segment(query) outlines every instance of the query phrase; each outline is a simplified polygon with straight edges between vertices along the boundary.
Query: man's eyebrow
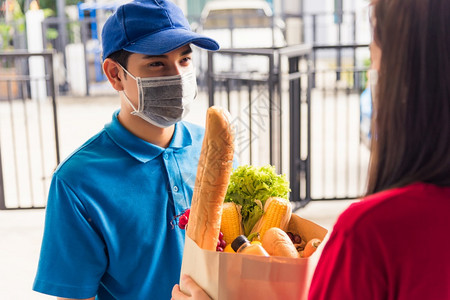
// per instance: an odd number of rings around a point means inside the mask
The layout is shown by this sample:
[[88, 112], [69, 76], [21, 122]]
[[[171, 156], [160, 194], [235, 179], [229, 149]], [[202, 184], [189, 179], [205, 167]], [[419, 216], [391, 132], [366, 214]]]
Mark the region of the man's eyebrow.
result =
[[191, 48], [189, 46], [189, 48], [182, 52], [181, 55], [182, 56], [189, 54], [193, 52]]
[[[164, 54], [160, 55], [144, 55], [144, 59], [161, 58], [168, 58], [168, 56]], [[190, 48], [188, 49], [187, 49], [180, 54], [180, 56], [184, 56], [189, 54], [193, 52], [194, 51]]]

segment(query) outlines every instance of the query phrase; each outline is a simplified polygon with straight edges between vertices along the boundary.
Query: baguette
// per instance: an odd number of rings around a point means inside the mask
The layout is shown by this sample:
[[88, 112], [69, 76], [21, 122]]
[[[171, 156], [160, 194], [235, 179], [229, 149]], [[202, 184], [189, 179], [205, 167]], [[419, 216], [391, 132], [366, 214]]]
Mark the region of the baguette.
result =
[[226, 110], [219, 107], [212, 106], [208, 109], [207, 113], [204, 137], [199, 161], [191, 206], [190, 215], [186, 233], [200, 248], [215, 251], [217, 245], [220, 229], [223, 204], [232, 170], [234, 147], [234, 131], [231, 127], [230, 116]]

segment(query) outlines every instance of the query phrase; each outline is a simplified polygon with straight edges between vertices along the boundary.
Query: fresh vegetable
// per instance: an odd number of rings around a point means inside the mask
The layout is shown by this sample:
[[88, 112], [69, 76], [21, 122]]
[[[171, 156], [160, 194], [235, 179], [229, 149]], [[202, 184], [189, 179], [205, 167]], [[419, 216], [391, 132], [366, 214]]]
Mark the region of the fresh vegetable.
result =
[[264, 213], [262, 217], [256, 224], [253, 228], [251, 232], [259, 232], [262, 240], [266, 231], [271, 228], [276, 227], [282, 229], [283, 231], [287, 229], [287, 226], [291, 217], [292, 212], [292, 208], [290, 202], [286, 199], [281, 198], [277, 197], [270, 197], [266, 202], [264, 209]]
[[262, 216], [264, 212], [262, 206], [258, 205], [256, 201], [255, 201], [242, 206], [241, 213], [243, 222], [244, 234], [246, 235], [250, 234], [251, 230], [258, 221]]
[[310, 256], [315, 252], [322, 241], [321, 240], [317, 238], [313, 238], [306, 243], [302, 256], [303, 257], [305, 258]]
[[221, 222], [221, 227], [220, 229], [224, 236], [224, 240], [229, 244], [239, 235], [243, 234], [243, 231], [241, 221], [242, 218], [240, 214], [240, 207], [233, 202], [228, 202], [223, 204], [223, 208]]
[[283, 174], [278, 176], [275, 172], [275, 167], [269, 165], [258, 168], [259, 167], [244, 165], [235, 169], [232, 173], [225, 198], [225, 202], [233, 202], [241, 206], [242, 223], [245, 235], [249, 235], [252, 229], [264, 213], [263, 208], [268, 198], [273, 197], [279, 197], [287, 199], [289, 188], [289, 183]]
[[249, 234], [247, 237], [248, 240], [251, 241], [261, 241], [260, 235], [259, 232], [256, 232]]

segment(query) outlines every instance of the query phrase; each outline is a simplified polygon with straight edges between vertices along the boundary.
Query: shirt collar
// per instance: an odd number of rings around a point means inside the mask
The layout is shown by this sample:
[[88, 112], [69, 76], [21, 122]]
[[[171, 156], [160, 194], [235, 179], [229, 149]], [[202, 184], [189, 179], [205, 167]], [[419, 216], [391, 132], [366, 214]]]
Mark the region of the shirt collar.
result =
[[[119, 121], [117, 116], [120, 110], [117, 110], [113, 115], [111, 122], [105, 125], [105, 130], [110, 137], [117, 145], [136, 159], [144, 163], [145, 163], [155, 158], [167, 150], [166, 149], [147, 142], [137, 137], [127, 130]], [[192, 145], [192, 139], [190, 131], [183, 122], [177, 122], [175, 126], [174, 134], [168, 148], [174, 150]]]

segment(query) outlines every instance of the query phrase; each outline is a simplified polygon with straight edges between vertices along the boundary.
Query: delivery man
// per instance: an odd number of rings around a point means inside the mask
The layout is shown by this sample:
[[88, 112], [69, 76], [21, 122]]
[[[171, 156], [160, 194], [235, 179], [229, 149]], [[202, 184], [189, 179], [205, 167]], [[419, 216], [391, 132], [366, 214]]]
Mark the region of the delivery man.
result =
[[204, 131], [201, 127], [182, 121], [197, 93], [196, 78], [192, 61], [192, 45], [215, 51], [220, 47], [215, 41], [191, 31], [189, 24], [180, 9], [168, 0], [139, 0], [122, 5], [106, 22], [102, 30], [103, 69], [112, 87], [120, 93], [121, 108], [113, 114], [112, 121], [59, 165], [53, 176], [46, 213], [45, 227], [38, 269], [33, 288], [35, 291], [64, 298], [86, 299], [169, 299], [173, 285], [179, 281], [185, 232], [170, 223], [172, 219], [186, 210], [190, 205]]

